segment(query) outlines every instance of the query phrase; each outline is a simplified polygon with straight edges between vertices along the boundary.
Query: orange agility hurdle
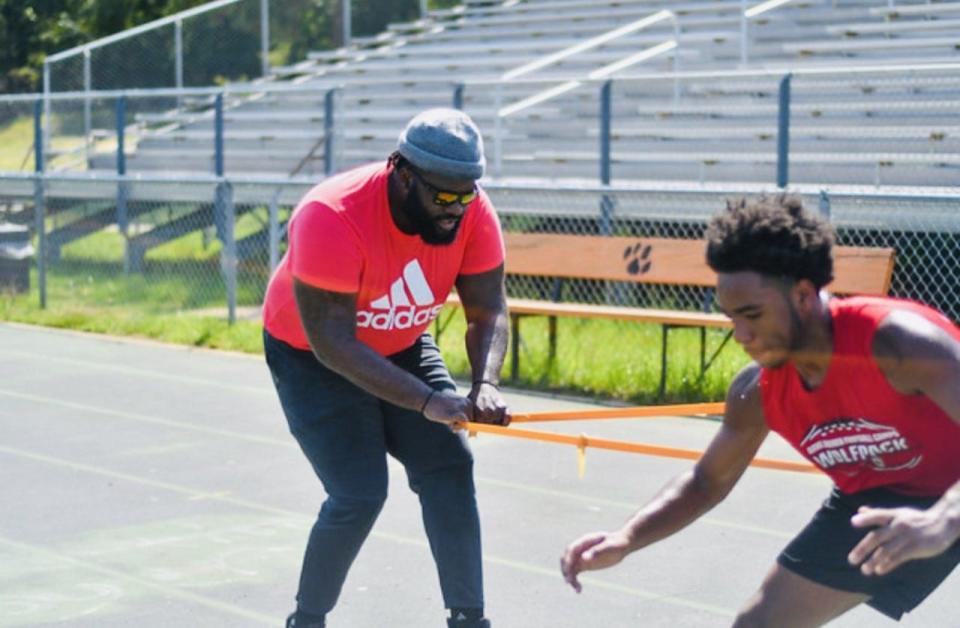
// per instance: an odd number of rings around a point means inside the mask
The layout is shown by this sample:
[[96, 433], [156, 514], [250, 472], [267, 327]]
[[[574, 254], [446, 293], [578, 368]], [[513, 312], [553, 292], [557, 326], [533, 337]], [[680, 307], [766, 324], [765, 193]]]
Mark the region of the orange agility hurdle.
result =
[[709, 402], [705, 403], [680, 404], [656, 406], [640, 406], [617, 408], [591, 409], [547, 412], [525, 413], [511, 413], [511, 423], [554, 421], [606, 419], [619, 418], [638, 418], [672, 416], [712, 415], [723, 414], [725, 406], [724, 402]]
[[[519, 438], [572, 445], [582, 450], [588, 447], [601, 449], [666, 457], [697, 460], [703, 455], [702, 451], [606, 439], [592, 438], [585, 435], [575, 436], [520, 429], [480, 423], [468, 422], [456, 425], [473, 433], [488, 433]], [[811, 473], [820, 471], [810, 463], [761, 458], [754, 458], [749, 466], [787, 471]]]
[[[481, 432], [517, 438], [577, 446], [580, 476], [584, 471], [586, 447], [664, 457], [699, 460], [704, 452], [696, 450], [590, 437], [584, 434], [575, 436], [472, 422], [455, 423], [456, 428], [467, 430], [471, 436]], [[722, 414], [726, 405], [722, 402], [580, 410], [511, 414], [511, 423], [653, 417]], [[818, 468], [808, 463], [754, 457], [749, 466], [785, 471], [808, 473], [820, 472]]]

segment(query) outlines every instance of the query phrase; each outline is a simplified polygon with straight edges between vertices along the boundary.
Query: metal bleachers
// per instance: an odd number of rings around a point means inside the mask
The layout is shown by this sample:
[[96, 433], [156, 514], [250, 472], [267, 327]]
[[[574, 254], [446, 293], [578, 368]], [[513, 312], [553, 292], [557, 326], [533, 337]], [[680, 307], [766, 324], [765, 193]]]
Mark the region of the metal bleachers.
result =
[[[224, 164], [229, 173], [267, 175], [322, 174], [387, 156], [404, 121], [424, 107], [452, 104], [459, 84], [462, 106], [477, 120], [485, 134], [493, 178], [569, 178], [597, 180], [600, 155], [599, 80], [587, 79], [592, 72], [676, 37], [676, 48], [608, 76], [614, 80], [611, 114], [611, 175], [618, 181], [772, 182], [777, 152], [778, 85], [782, 76], [792, 71], [790, 163], [792, 182], [861, 185], [952, 185], [960, 174], [957, 112], [960, 99], [960, 2], [837, 1], [830, 3], [791, 2], [747, 21], [740, 0], [599, 0], [529, 0], [517, 2], [468, 2], [407, 24], [391, 24], [385, 32], [340, 50], [311, 53], [305, 61], [275, 70], [272, 80], [227, 92], [223, 114]], [[214, 164], [214, 114], [210, 104], [137, 116], [140, 138], [127, 163], [128, 170], [211, 171]], [[677, 29], [667, 20], [570, 57], [522, 78], [502, 82], [503, 75], [537, 59], [663, 10], [673, 11]], [[505, 116], [502, 109], [571, 78], [583, 82], [576, 89]], [[91, 168], [111, 169], [113, 155], [93, 155]], [[325, 94], [335, 89], [332, 119], [325, 117]]]

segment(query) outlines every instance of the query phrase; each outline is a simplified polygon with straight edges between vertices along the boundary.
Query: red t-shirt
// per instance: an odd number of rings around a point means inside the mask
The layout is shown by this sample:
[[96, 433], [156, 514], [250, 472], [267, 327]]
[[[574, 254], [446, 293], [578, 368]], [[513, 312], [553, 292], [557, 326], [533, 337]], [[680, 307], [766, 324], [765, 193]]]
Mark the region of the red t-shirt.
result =
[[315, 186], [297, 206], [288, 224], [288, 249], [270, 280], [264, 303], [264, 327], [271, 335], [295, 347], [310, 350], [293, 293], [293, 278], [324, 290], [357, 294], [357, 338], [384, 356], [409, 348], [440, 312], [458, 275], [487, 272], [504, 261], [504, 245], [499, 223], [488, 196], [481, 190], [476, 200], [468, 206], [455, 239], [450, 245], [428, 245], [417, 235], [408, 235], [399, 230], [392, 219], [386, 188], [391, 168], [383, 164], [373, 164], [342, 173]]
[[824, 381], [813, 391], [806, 390], [792, 363], [776, 369], [762, 369], [761, 388], [764, 413], [769, 427], [780, 434], [805, 457], [828, 474], [840, 490], [848, 494], [880, 486], [905, 494], [920, 496], [940, 496], [960, 478], [960, 425], [924, 395], [903, 395], [892, 388], [872, 357], [871, 344], [878, 325], [892, 310], [905, 310], [919, 314], [960, 340], [960, 331], [948, 319], [929, 307], [910, 301], [876, 297], [852, 297], [831, 300], [829, 306], [832, 319], [834, 351]]

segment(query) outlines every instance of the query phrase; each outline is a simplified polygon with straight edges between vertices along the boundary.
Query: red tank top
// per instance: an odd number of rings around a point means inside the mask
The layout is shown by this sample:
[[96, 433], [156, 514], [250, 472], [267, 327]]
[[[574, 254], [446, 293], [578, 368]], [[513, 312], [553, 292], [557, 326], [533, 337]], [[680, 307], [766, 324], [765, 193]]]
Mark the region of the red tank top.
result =
[[840, 490], [848, 494], [880, 486], [905, 494], [920, 496], [940, 496], [960, 477], [960, 426], [924, 395], [903, 395], [892, 388], [872, 357], [871, 344], [878, 325], [890, 311], [905, 310], [919, 314], [960, 340], [960, 331], [947, 318], [930, 308], [915, 302], [879, 297], [852, 297], [845, 299], [832, 299], [829, 304], [833, 327], [833, 355], [824, 380], [816, 390], [806, 390], [792, 363], [776, 369], [762, 369], [760, 386], [766, 423], [796, 448], [800, 453], [830, 476]]

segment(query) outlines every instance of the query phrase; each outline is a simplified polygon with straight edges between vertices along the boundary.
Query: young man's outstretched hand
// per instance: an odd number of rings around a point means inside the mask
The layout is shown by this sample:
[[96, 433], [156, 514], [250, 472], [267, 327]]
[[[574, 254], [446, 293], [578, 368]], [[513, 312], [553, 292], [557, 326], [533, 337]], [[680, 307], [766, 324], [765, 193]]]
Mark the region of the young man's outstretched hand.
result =
[[890, 509], [861, 507], [851, 521], [852, 525], [859, 528], [874, 527], [849, 554], [848, 558], [851, 564], [859, 566], [865, 575], [886, 575], [905, 562], [939, 555], [948, 549], [957, 539], [956, 528], [951, 529], [949, 517], [945, 513], [946, 508], [935, 506], [927, 510], [903, 507]]
[[615, 532], [597, 532], [588, 534], [576, 540], [567, 547], [561, 558], [561, 571], [567, 583], [580, 593], [582, 588], [577, 576], [582, 571], [598, 570], [607, 568], [620, 562], [630, 552], [628, 538], [620, 531]]

